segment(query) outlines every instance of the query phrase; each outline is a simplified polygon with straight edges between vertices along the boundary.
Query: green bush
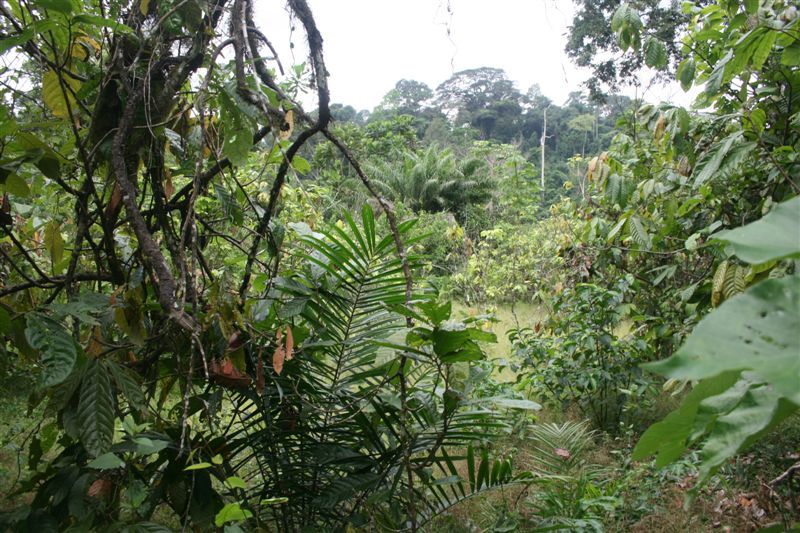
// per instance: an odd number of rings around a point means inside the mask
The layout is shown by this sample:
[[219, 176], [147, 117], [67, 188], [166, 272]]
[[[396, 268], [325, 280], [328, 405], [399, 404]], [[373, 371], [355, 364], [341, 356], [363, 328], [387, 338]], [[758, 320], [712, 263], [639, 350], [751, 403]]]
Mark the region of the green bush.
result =
[[580, 284], [558, 296], [555, 300], [552, 315], [542, 327], [512, 331], [510, 335], [515, 355], [522, 359], [524, 379], [534, 392], [552, 403], [560, 404], [565, 410], [574, 405], [599, 428], [613, 433], [617, 431], [621, 422], [632, 420], [650, 395], [651, 385], [638, 366], [642, 362], [648, 360], [651, 354], [650, 346], [641, 339], [617, 336], [628, 306], [622, 305], [627, 283], [622, 281], [616, 291], [589, 284]]
[[548, 293], [563, 275], [562, 269], [563, 261], [559, 254], [562, 247], [568, 243], [572, 225], [568, 219], [560, 216], [553, 216], [533, 225], [519, 226], [503, 223], [481, 233], [481, 238], [469, 260], [464, 271], [454, 276], [452, 280], [456, 292], [467, 301], [493, 302], [524, 300], [531, 300], [540, 292]]

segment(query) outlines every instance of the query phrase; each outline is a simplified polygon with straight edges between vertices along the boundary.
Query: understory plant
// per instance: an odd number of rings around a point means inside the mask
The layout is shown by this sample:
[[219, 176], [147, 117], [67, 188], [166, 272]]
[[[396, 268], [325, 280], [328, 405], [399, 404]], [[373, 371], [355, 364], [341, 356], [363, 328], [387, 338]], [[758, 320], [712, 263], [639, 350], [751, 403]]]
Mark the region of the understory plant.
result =
[[621, 331], [631, 326], [630, 307], [622, 302], [629, 283], [622, 279], [613, 290], [590, 284], [579, 284], [561, 293], [553, 302], [552, 312], [544, 323], [532, 328], [510, 331], [515, 356], [521, 360], [521, 381], [534, 395], [565, 410], [576, 407], [581, 416], [589, 418], [596, 428], [615, 433], [623, 420], [631, 419], [651, 395], [651, 383], [644, 375], [638, 364], [648, 360], [651, 352], [647, 343], [633, 334]]

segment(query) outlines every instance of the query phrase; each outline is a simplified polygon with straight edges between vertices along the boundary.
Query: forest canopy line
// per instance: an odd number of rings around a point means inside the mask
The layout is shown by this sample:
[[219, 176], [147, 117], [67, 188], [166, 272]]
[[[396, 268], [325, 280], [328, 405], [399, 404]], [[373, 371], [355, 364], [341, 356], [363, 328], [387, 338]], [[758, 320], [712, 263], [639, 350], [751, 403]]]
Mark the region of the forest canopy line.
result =
[[[8, 404], [0, 409], [0, 528], [11, 531], [621, 531], [790, 530], [800, 522], [800, 274], [800, 13], [785, 0], [655, 1], [577, 0], [565, 50], [576, 63], [594, 70], [589, 82], [559, 106], [533, 86], [522, 92], [502, 69], [489, 66], [456, 72], [435, 87], [404, 78], [369, 112], [339, 103], [329, 89], [323, 38], [307, 0], [285, 1], [285, 23], [305, 39], [309, 56], [289, 65], [256, 16], [254, 0], [3, 0], [0, 7], [0, 387]], [[692, 108], [631, 99], [616, 92], [646, 75], [699, 91]]]

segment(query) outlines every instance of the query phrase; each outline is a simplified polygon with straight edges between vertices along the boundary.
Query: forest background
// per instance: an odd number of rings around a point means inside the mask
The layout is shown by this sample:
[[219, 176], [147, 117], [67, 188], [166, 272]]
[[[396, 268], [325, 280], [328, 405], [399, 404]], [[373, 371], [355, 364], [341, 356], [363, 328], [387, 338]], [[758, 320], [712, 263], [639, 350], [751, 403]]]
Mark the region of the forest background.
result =
[[[566, 52], [594, 77], [559, 106], [534, 86], [522, 92], [501, 70], [490, 66], [457, 72], [436, 87], [403, 79], [369, 112], [331, 103], [322, 37], [305, 0], [287, 2], [287, 21], [308, 40], [309, 58], [285, 65], [258, 25], [251, 0], [11, 1], [0, 3], [0, 52], [21, 59], [2, 71], [0, 119], [0, 350], [4, 395], [2, 484], [7, 493], [0, 519], [9, 530], [391, 530], [473, 531], [790, 529], [798, 519], [800, 332], [800, 203], [800, 35], [797, 6], [778, 0], [684, 2], [584, 0], [577, 3]], [[644, 70], [699, 92], [691, 108], [621, 97], [619, 88], [637, 81]]]

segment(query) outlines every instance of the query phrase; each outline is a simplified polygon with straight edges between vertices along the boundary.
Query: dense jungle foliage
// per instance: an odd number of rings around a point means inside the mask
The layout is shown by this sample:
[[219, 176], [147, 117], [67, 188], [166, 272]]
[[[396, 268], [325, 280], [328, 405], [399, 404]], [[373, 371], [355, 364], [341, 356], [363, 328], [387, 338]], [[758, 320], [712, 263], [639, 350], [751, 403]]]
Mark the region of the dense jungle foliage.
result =
[[[309, 53], [299, 64], [284, 64], [259, 24], [254, 0], [2, 0], [0, 6], [0, 387], [4, 399], [0, 424], [0, 526], [5, 531], [673, 531], [789, 531], [800, 522], [800, 15], [790, 0], [657, 1], [577, 0], [566, 52], [596, 75], [559, 106], [534, 86], [522, 93], [500, 68], [458, 71], [435, 88], [402, 79], [371, 112], [331, 102], [321, 36], [307, 0], [287, 0], [285, 15]], [[639, 83], [645, 73], [696, 91], [691, 108], [629, 99], [615, 89]]]

